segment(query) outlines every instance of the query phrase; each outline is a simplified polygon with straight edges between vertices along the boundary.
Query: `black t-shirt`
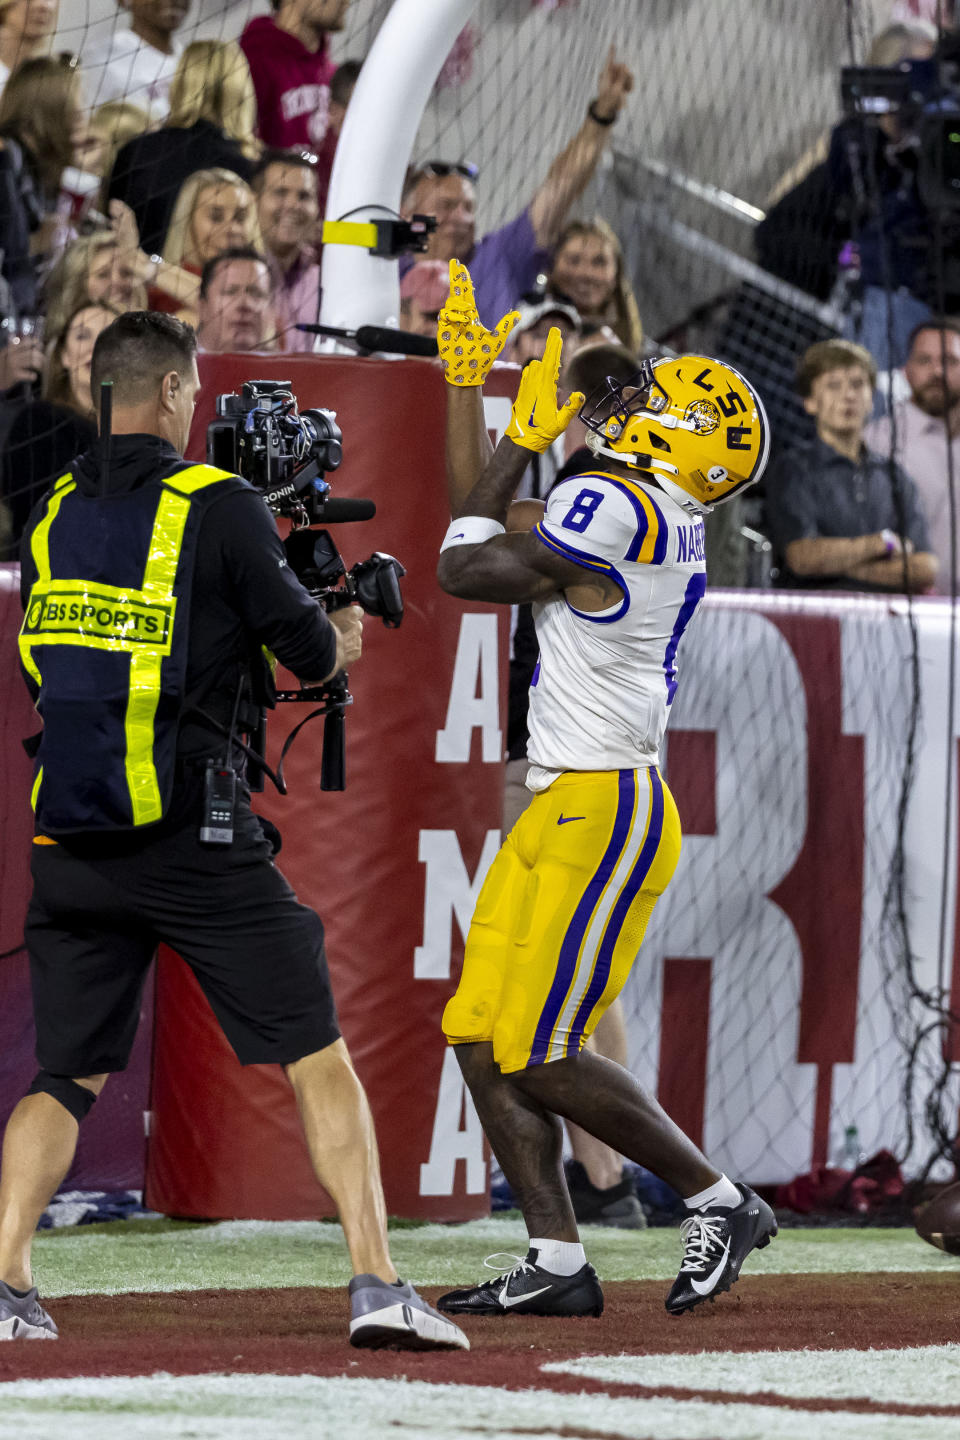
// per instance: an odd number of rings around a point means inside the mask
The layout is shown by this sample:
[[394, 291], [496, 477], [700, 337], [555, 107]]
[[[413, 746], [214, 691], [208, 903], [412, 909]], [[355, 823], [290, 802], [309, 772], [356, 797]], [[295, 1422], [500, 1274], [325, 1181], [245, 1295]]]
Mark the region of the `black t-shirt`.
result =
[[226, 168], [249, 182], [254, 166], [237, 144], [209, 121], [201, 120], [189, 127], [169, 127], [135, 137], [118, 151], [108, 183], [108, 198], [124, 201], [134, 212], [139, 230], [141, 248], [149, 253], [162, 251], [175, 203], [182, 184], [192, 173], [213, 168]]

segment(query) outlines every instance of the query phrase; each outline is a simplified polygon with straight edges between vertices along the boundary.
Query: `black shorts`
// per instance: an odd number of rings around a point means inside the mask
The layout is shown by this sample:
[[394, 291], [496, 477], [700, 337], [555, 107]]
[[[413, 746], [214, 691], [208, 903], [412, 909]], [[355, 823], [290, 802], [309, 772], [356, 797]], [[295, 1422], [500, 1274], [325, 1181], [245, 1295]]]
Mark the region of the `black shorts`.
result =
[[143, 985], [158, 942], [165, 942], [190, 965], [241, 1064], [292, 1063], [340, 1038], [318, 914], [298, 902], [289, 884], [271, 862], [272, 849], [247, 801], [239, 797], [234, 843], [227, 848], [201, 845], [196, 822], [152, 838], [133, 836], [92, 845], [75, 841], [32, 845], [33, 894], [25, 927], [35, 1011], [38, 1063], [53, 1074], [79, 1077], [122, 1070], [127, 1063], [137, 1029]]

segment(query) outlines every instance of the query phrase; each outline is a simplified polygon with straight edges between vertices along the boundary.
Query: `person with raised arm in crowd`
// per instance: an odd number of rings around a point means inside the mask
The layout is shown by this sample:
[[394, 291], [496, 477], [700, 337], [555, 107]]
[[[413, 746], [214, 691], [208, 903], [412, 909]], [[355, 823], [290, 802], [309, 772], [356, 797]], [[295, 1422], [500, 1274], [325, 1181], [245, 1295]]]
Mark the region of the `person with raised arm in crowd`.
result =
[[[456, 258], [468, 265], [473, 276], [479, 311], [482, 317], [501, 315], [535, 286], [538, 274], [548, 266], [550, 249], [556, 242], [572, 207], [590, 181], [633, 84], [633, 74], [612, 47], [599, 78], [597, 92], [576, 135], [553, 160], [545, 178], [519, 216], [477, 241], [476, 234], [476, 195], [477, 167], [464, 162], [430, 161], [412, 168], [405, 183], [401, 208], [406, 218], [417, 212], [433, 215], [438, 219], [437, 229], [430, 235], [426, 258], [447, 262]], [[401, 257], [401, 278], [413, 262], [412, 256]]]
[[197, 333], [200, 351], [209, 353], [242, 352], [271, 348], [277, 331], [273, 305], [274, 279], [267, 258], [252, 249], [237, 246], [207, 261], [201, 278]]
[[[112, 1073], [125, 1070], [140, 1016], [142, 990], [158, 944], [169, 943], [192, 969], [241, 1065], [280, 1064], [291, 1083], [316, 1176], [336, 1205], [351, 1261], [349, 1341], [360, 1348], [470, 1349], [463, 1332], [399, 1279], [390, 1254], [376, 1135], [369, 1104], [340, 1033], [318, 914], [300, 902], [273, 860], [278, 845], [251, 808], [240, 738], [251, 734], [270, 687], [266, 650], [308, 683], [322, 683], [361, 659], [363, 615], [355, 605], [328, 615], [294, 576], [263, 496], [238, 475], [183, 460], [200, 385], [194, 331], [169, 315], [130, 311], [100, 333], [93, 353], [92, 390], [112, 384], [112, 438], [108, 449], [102, 436], [68, 467], [34, 511], [21, 549], [21, 594], [25, 616], [19, 644], [24, 677], [44, 723], [35, 748], [33, 891], [25, 928], [35, 1012], [38, 1073], [6, 1123], [0, 1179], [0, 1340], [57, 1339], [57, 1325], [40, 1301], [31, 1270], [31, 1244], [38, 1220], [72, 1164], [82, 1124]], [[210, 802], [207, 779], [216, 767], [234, 775], [230, 825]], [[76, 597], [95, 597], [93, 612]]]
[[59, 0], [4, 0], [0, 5], [0, 92], [14, 69], [26, 60], [43, 56], [48, 53], [51, 40], [57, 28], [59, 13]]
[[107, 197], [124, 201], [134, 212], [143, 248], [151, 254], [162, 250], [180, 186], [195, 172], [223, 168], [249, 182], [261, 148], [255, 138], [256, 100], [246, 59], [236, 44], [204, 40], [191, 43], [182, 53], [170, 89], [170, 112], [162, 128], [135, 137], [119, 151], [107, 184]]
[[257, 99], [259, 137], [267, 147], [285, 149], [309, 149], [318, 156], [318, 180], [321, 198], [325, 197], [338, 136], [330, 124], [331, 85], [336, 68], [329, 54], [329, 36], [343, 29], [350, 0], [271, 0], [273, 15], [252, 18], [241, 35], [240, 44], [248, 60]]
[[314, 349], [315, 336], [295, 329], [297, 323], [315, 323], [319, 320], [320, 297], [320, 273], [316, 250], [319, 210], [316, 157], [309, 152], [266, 150], [251, 178], [264, 248], [273, 265], [276, 281], [274, 300], [277, 332], [283, 351], [309, 353]]
[[915, 484], [927, 521], [931, 549], [939, 564], [934, 589], [937, 594], [957, 596], [960, 567], [960, 365], [960, 320], [941, 317], [922, 322], [910, 335], [904, 373], [910, 386], [910, 396], [895, 405], [892, 417], [882, 417], [867, 424], [865, 438], [872, 449], [881, 456], [893, 455]]
[[170, 88], [183, 46], [177, 35], [189, 11], [191, 0], [119, 0], [119, 9], [129, 11], [130, 26], [116, 26], [106, 38], [92, 42], [81, 51], [88, 101], [93, 109], [108, 101], [119, 100], [130, 102], [147, 111], [155, 124], [163, 122], [168, 112]]
[[934, 585], [938, 562], [930, 550], [926, 523], [914, 484], [902, 467], [871, 451], [864, 442], [865, 424], [872, 409], [877, 370], [871, 353], [855, 342], [837, 339], [812, 344], [799, 360], [796, 387], [817, 429], [813, 440], [783, 452], [769, 470], [766, 488], [766, 518], [780, 572], [778, 584], [790, 588], [926, 592]]

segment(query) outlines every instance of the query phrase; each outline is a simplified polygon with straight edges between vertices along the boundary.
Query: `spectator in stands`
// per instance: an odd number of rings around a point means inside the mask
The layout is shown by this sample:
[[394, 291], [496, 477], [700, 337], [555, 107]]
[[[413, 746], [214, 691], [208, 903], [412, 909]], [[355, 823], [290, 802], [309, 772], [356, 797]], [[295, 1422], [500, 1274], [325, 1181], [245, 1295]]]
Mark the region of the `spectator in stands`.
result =
[[52, 340], [42, 398], [30, 400], [19, 409], [12, 422], [0, 460], [0, 492], [12, 518], [12, 543], [18, 541], [34, 504], [63, 469], [79, 453], [86, 449], [96, 436], [96, 424], [90, 386], [92, 352], [97, 336], [118, 314], [111, 306], [85, 305], [70, 317], [62, 332]]
[[339, 139], [346, 111], [362, 67], [362, 61], [354, 59], [343, 61], [336, 69], [331, 80], [328, 116], [328, 128]]
[[337, 137], [330, 125], [331, 84], [335, 69], [329, 55], [329, 35], [342, 29], [350, 0], [271, 0], [273, 16], [257, 16], [247, 24], [240, 41], [252, 74], [258, 109], [258, 136], [270, 148], [314, 150], [318, 157], [318, 181], [321, 205], [325, 200]]
[[[195, 173], [185, 182], [177, 198], [167, 235], [163, 256], [163, 262], [199, 276], [208, 260], [230, 249], [249, 247], [262, 254], [263, 245], [253, 192], [247, 184], [230, 171], [215, 168]], [[152, 290], [150, 301], [151, 309], [177, 309]], [[178, 317], [195, 324], [196, 314], [188, 307], [177, 310]]]
[[252, 248], [236, 247], [218, 255], [205, 263], [201, 283], [197, 334], [200, 350], [208, 352], [241, 352], [271, 348], [276, 331], [273, 307], [273, 278], [267, 258]]
[[581, 332], [585, 338], [596, 334], [608, 343], [620, 343], [638, 357], [643, 340], [643, 333], [636, 298], [625, 272], [623, 252], [616, 234], [604, 220], [597, 217], [590, 221], [573, 221], [566, 226], [558, 239], [548, 279], [548, 290], [566, 299], [577, 309], [581, 319]]
[[42, 221], [41, 204], [21, 147], [13, 138], [0, 138], [0, 241], [2, 285], [5, 292], [3, 309], [27, 315], [37, 314], [38, 292], [36, 271], [32, 255], [33, 236], [40, 228]]
[[272, 260], [277, 283], [274, 298], [277, 331], [284, 351], [309, 352], [314, 348], [315, 336], [295, 330], [296, 323], [316, 323], [319, 317], [320, 293], [320, 275], [315, 246], [319, 210], [317, 190], [316, 157], [308, 153], [270, 149], [265, 151], [254, 173], [252, 187], [257, 199], [257, 211], [265, 253]]
[[45, 304], [48, 332], [56, 335], [64, 329], [70, 316], [85, 304], [103, 303], [121, 313], [127, 310], [146, 308], [146, 285], [139, 276], [133, 257], [120, 247], [115, 231], [102, 230], [78, 238], [63, 253], [52, 270], [45, 286]]
[[[57, 58], [38, 58], [23, 62], [11, 76], [0, 99], [0, 136], [6, 141], [15, 140], [23, 156], [25, 174], [36, 194], [42, 215], [51, 215], [56, 209], [63, 170], [74, 162], [75, 150], [85, 138], [86, 122], [82, 103], [81, 76], [71, 56]], [[45, 247], [42, 239], [38, 248], [42, 252]]]
[[[932, 550], [939, 564], [935, 586], [937, 593], [957, 596], [960, 567], [960, 517], [951, 526], [951, 512], [960, 509], [960, 320], [934, 317], [913, 331], [904, 370], [912, 395], [895, 406], [893, 416], [871, 422], [866, 428], [866, 438], [872, 449], [884, 457], [892, 453], [913, 480], [925, 512]], [[957, 536], [951, 545], [951, 529]]]
[[106, 303], [118, 313], [146, 307], [148, 287], [165, 297], [168, 306], [195, 306], [199, 292], [198, 276], [181, 268], [169, 265], [160, 257], [147, 255], [140, 246], [132, 212], [119, 201], [111, 201], [110, 206], [114, 229], [95, 232], [77, 239], [65, 250], [51, 272], [45, 287], [45, 304], [49, 333], [58, 333], [70, 315], [84, 303]]
[[933, 585], [938, 564], [930, 550], [926, 525], [914, 484], [903, 470], [867, 449], [864, 443], [864, 428], [872, 407], [877, 370], [873, 358], [865, 348], [846, 340], [827, 340], [811, 346], [802, 357], [797, 371], [797, 389], [817, 428], [813, 441], [783, 453], [768, 472], [766, 487], [767, 520], [780, 570], [779, 584], [794, 588], [925, 592]]
[[115, 28], [107, 38], [84, 47], [81, 58], [85, 71], [88, 100], [93, 108], [114, 100], [126, 101], [148, 111], [154, 123], [162, 122], [167, 113], [170, 87], [182, 47], [176, 34], [189, 12], [190, 0], [119, 0], [119, 8], [129, 10], [130, 28]]
[[45, 55], [58, 24], [59, 0], [4, 0], [0, 7], [0, 92], [14, 69], [24, 61]]
[[400, 286], [400, 305], [399, 328], [414, 334], [435, 338], [439, 314], [449, 291], [449, 267], [442, 262], [425, 260], [413, 264], [402, 278]]
[[246, 59], [236, 44], [205, 40], [188, 45], [181, 56], [170, 89], [170, 113], [162, 129], [134, 137], [119, 153], [107, 186], [108, 197], [125, 201], [135, 213], [143, 247], [150, 253], [162, 250], [176, 199], [182, 184], [195, 172], [223, 168], [249, 182], [261, 149], [254, 135], [256, 120], [256, 100]]
[[[407, 178], [401, 207], [405, 216], [424, 212], [438, 217], [438, 227], [431, 236], [426, 258], [447, 262], [454, 257], [468, 264], [473, 278], [481, 320], [500, 316], [513, 307], [517, 298], [533, 289], [539, 272], [547, 267], [549, 248], [556, 243], [570, 210], [593, 175], [634, 79], [630, 71], [612, 48], [599, 78], [597, 93], [578, 132], [551, 164], [546, 177], [520, 216], [476, 242], [475, 227], [477, 168], [469, 164], [432, 161], [413, 168]], [[410, 267], [412, 257], [401, 258], [401, 276]]]
[[581, 334], [581, 318], [574, 307], [555, 296], [549, 295], [534, 303], [524, 304], [518, 307], [519, 318], [509, 338], [508, 347], [503, 357], [523, 366], [531, 360], [542, 358], [550, 329], [554, 327], [560, 329], [563, 346], [563, 353], [566, 360], [573, 356]]
[[129, 142], [151, 128], [150, 116], [145, 110], [123, 101], [111, 101], [102, 105], [90, 116], [85, 137], [76, 151], [76, 163], [87, 173], [98, 175], [104, 182], [109, 179], [118, 151]]

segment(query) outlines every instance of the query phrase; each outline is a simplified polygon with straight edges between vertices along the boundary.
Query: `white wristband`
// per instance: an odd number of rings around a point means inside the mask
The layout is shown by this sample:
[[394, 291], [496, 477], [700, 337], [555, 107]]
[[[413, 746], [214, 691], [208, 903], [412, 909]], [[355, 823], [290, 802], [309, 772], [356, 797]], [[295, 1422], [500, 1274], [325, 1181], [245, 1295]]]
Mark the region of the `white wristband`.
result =
[[495, 536], [505, 534], [505, 527], [491, 518], [480, 516], [463, 516], [451, 522], [442, 544], [440, 553], [457, 545], [479, 544]]

